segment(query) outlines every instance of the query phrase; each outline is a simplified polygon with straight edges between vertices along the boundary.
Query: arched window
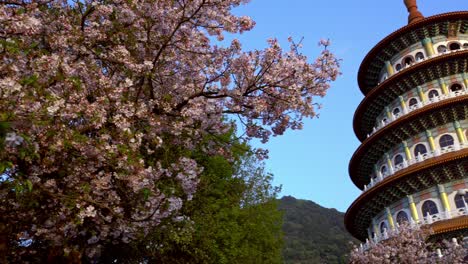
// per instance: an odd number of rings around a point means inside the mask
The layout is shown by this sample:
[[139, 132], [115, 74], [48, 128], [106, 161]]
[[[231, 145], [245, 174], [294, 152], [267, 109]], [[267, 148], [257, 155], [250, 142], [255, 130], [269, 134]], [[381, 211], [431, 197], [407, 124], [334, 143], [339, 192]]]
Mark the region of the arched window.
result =
[[447, 51], [447, 47], [443, 45], [441, 45], [437, 47], [438, 54], [439, 53], [446, 53]]
[[456, 208], [464, 208], [465, 206], [465, 202], [468, 203], [468, 193], [464, 195], [458, 194], [456, 195], [454, 199], [456, 206]]
[[418, 54], [417, 52], [415, 56], [416, 60], [416, 61], [420, 61], [424, 59], [424, 54], [422, 52], [418, 52]]
[[441, 148], [454, 145], [454, 138], [450, 135], [446, 134], [446, 135], [441, 136], [439, 140], [439, 144]]
[[387, 226], [385, 222], [382, 222], [380, 225], [380, 233], [383, 234], [386, 229], [387, 231]]
[[427, 153], [427, 149], [425, 145], [423, 144], [417, 144], [414, 149], [414, 155], [417, 156], [422, 155], [426, 153]]
[[468, 49], [468, 43], [464, 43], [463, 46], [464, 49]]
[[404, 60], [404, 64], [405, 66], [409, 66], [409, 65], [413, 64], [414, 61], [412, 57], [406, 57]]
[[450, 89], [453, 93], [454, 92], [461, 90], [462, 90], [462, 86], [460, 84], [456, 83], [452, 85], [451, 84]]
[[394, 108], [392, 112], [394, 116], [396, 116], [400, 113], [400, 109], [399, 108], [395, 108], [395, 110]]
[[424, 202], [422, 206], [422, 210], [423, 216], [426, 216], [429, 212], [429, 215], [433, 215], [438, 213], [437, 205], [433, 201], [429, 200], [428, 200]]
[[383, 118], [383, 121], [386, 125], [388, 121], [387, 118]]
[[403, 163], [403, 156], [399, 154], [395, 156], [394, 159], [394, 165], [397, 166], [402, 163]]
[[418, 100], [416, 98], [412, 98], [410, 99], [408, 105], [409, 103], [409, 107], [411, 107], [418, 104]]
[[461, 47], [459, 43], [458, 42], [454, 42], [450, 44], [449, 47], [450, 50], [459, 50]]
[[395, 71], [400, 71], [402, 67], [401, 64], [396, 64], [395, 69], [397, 70]]
[[436, 90], [431, 90], [430, 92], [429, 90], [428, 97], [431, 99], [435, 97], [439, 96], [439, 92]]
[[381, 167], [380, 171], [382, 174], [383, 175], [387, 173], [387, 168], [385, 165]]
[[396, 219], [397, 223], [401, 225], [402, 223], [410, 221], [409, 220], [407, 213], [405, 211], [401, 211], [397, 213]]

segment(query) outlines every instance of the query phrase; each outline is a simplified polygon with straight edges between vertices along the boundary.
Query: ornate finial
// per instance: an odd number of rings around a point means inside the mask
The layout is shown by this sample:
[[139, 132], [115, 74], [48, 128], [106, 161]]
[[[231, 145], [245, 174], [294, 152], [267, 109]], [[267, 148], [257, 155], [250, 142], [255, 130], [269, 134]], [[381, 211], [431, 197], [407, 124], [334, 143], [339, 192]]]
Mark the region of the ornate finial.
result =
[[404, 2], [406, 6], [409, 13], [408, 20], [408, 24], [410, 24], [424, 19], [424, 17], [418, 9], [417, 5], [416, 0], [404, 0]]

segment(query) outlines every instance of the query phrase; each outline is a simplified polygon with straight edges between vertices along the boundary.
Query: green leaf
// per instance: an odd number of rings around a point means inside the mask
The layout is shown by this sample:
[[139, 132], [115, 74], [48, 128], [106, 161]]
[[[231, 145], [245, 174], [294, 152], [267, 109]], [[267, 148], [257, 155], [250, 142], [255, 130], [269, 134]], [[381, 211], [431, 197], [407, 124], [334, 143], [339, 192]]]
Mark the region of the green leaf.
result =
[[85, 193], [89, 193], [91, 191], [91, 187], [90, 187], [89, 183], [85, 183], [81, 186], [82, 188], [82, 189]]
[[0, 174], [4, 173], [6, 169], [13, 167], [13, 166], [12, 162], [8, 161], [2, 161], [4, 162], [0, 162]]
[[149, 188], [146, 188], [142, 189], [142, 192], [145, 200], [149, 200], [148, 199], [151, 193], [151, 190], [147, 189]]
[[26, 180], [26, 184], [28, 188], [28, 189], [31, 193], [33, 187], [33, 183], [29, 180]]
[[20, 80], [20, 84], [23, 85], [28, 85], [35, 84], [37, 82], [38, 78], [38, 76], [34, 74], [34, 75], [29, 76], [24, 78]]

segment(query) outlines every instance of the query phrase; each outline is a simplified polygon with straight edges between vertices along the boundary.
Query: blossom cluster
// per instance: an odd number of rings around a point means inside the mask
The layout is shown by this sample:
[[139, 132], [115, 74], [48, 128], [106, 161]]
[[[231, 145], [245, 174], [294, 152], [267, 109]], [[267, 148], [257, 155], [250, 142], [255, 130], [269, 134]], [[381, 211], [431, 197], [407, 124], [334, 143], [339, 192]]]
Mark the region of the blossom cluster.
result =
[[363, 250], [355, 247], [350, 254], [350, 263], [355, 264], [390, 263], [406, 263], [410, 264], [417, 263], [461, 263], [466, 263], [466, 258], [468, 258], [468, 250], [454, 238], [449, 242], [444, 240], [437, 243], [428, 241], [431, 234], [431, 229], [413, 229], [409, 223], [404, 223], [398, 226], [398, 229], [393, 231], [399, 233], [390, 239], [374, 244], [369, 250]]
[[[325, 47], [319, 57], [311, 64], [291, 39], [290, 51], [284, 51], [276, 39], [270, 39], [265, 50], [243, 51], [238, 39], [226, 46], [215, 45], [215, 39], [222, 40], [224, 32], [241, 33], [252, 29], [255, 24], [249, 17], [233, 15], [231, 10], [247, 0], [195, 0], [191, 1], [155, 0], [122, 1], [11, 0], [0, 4], [0, 120], [10, 124], [4, 150], [0, 154], [0, 161], [8, 161], [10, 181], [0, 183], [0, 220], [8, 225], [10, 238], [25, 233], [34, 241], [64, 247], [64, 252], [85, 250], [90, 257], [98, 255], [100, 247], [108, 243], [128, 242], [146, 234], [166, 218], [177, 218], [184, 201], [191, 199], [196, 191], [201, 168], [189, 153], [202, 143], [208, 146], [204, 150], [206, 155], [222, 155], [229, 159], [230, 150], [216, 144], [216, 137], [230, 131], [234, 123], [225, 121], [237, 117], [248, 139], [259, 138], [266, 142], [271, 135], [282, 135], [286, 129], [302, 129], [302, 119], [316, 116], [317, 106], [312, 98], [324, 95], [339, 74], [338, 61], [327, 48], [329, 42], [321, 42]], [[166, 151], [176, 145], [180, 151]]]

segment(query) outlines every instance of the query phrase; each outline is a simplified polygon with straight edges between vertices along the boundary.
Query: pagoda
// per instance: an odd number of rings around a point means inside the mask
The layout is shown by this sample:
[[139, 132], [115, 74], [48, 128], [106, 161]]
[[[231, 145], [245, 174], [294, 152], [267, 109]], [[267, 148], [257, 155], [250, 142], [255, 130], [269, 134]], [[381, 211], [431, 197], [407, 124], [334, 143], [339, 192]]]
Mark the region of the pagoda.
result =
[[345, 223], [347, 230], [354, 236], [362, 241], [378, 242], [387, 238], [402, 222], [407, 221], [412, 225], [430, 229], [433, 236], [454, 237], [468, 237], [468, 34], [468, 11], [445, 13], [425, 18], [418, 10], [415, 0], [404, 0], [409, 13], [408, 24], [384, 38], [366, 55], [359, 69], [358, 82], [361, 91], [365, 96], [355, 112], [353, 123], [355, 133], [361, 143], [350, 161], [349, 173], [353, 183], [363, 191], [346, 212]]

